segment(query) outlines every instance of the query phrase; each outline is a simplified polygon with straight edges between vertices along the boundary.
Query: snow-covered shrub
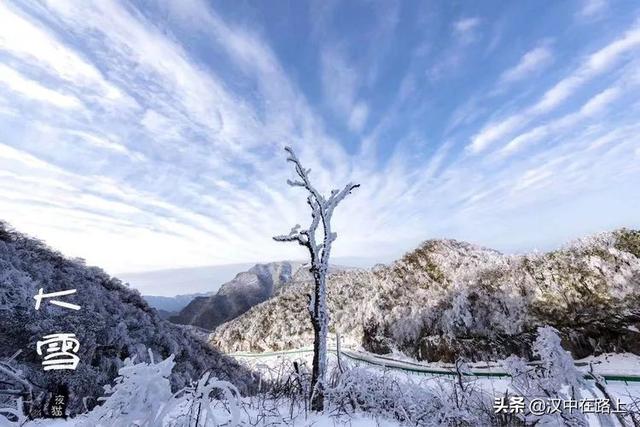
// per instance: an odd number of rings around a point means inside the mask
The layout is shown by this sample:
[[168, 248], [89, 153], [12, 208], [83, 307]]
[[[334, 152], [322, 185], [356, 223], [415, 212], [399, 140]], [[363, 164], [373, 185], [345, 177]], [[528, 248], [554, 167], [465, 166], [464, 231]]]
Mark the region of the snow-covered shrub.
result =
[[88, 414], [88, 420], [87, 425], [122, 426], [136, 425], [141, 426], [152, 425], [151, 423], [160, 409], [172, 396], [169, 377], [175, 364], [173, 354], [161, 362], [155, 363], [152, 353], [149, 349], [150, 362], [134, 363], [136, 358], [127, 358], [122, 368], [118, 370], [119, 375], [115, 380], [114, 386], [104, 385], [106, 396], [98, 399], [104, 403], [94, 408], [92, 412]]
[[[511, 387], [517, 396], [524, 397], [525, 403], [524, 408], [528, 411], [529, 403], [535, 399], [540, 399], [546, 402], [548, 407], [554, 407], [553, 402], [566, 401], [570, 399], [577, 401], [581, 399], [581, 390], [589, 387], [582, 374], [575, 366], [571, 354], [562, 348], [558, 332], [554, 327], [547, 326], [538, 328], [538, 336], [533, 345], [533, 354], [540, 358], [540, 363], [536, 365], [528, 365], [525, 360], [513, 355], [504, 361], [503, 367], [512, 378]], [[523, 413], [522, 421], [542, 425], [561, 425], [584, 426], [588, 424], [584, 414], [579, 411], [568, 410], [561, 404], [556, 412], [539, 415], [528, 412]]]
[[380, 416], [400, 421], [409, 425], [442, 425], [446, 418], [445, 404], [438, 394], [422, 383], [409, 380], [405, 382], [395, 377], [389, 371], [383, 374], [360, 367], [349, 367], [337, 379], [329, 390], [327, 396], [330, 402], [331, 410], [339, 414], [353, 414], [364, 412], [374, 416]]
[[0, 427], [16, 427], [22, 425], [26, 421], [26, 417], [22, 410], [23, 402], [20, 396], [19, 398], [15, 399], [13, 407], [8, 406], [0, 407]]
[[[135, 363], [135, 357], [126, 359], [123, 366], [119, 370], [113, 385], [104, 385], [105, 395], [99, 399], [102, 403], [91, 411], [68, 420], [70, 426], [81, 427], [160, 427], [164, 426], [179, 427], [202, 427], [239, 425], [241, 410], [241, 394], [234, 385], [211, 376], [211, 372], [207, 372], [197, 381], [173, 394], [171, 392], [170, 376], [175, 366], [173, 354], [156, 364], [152, 351], [148, 349], [149, 362]], [[10, 418], [0, 417], [0, 427], [16, 427], [26, 419], [18, 412], [10, 408], [2, 411]]]
[[194, 384], [181, 390], [175, 394], [163, 405], [162, 409], [153, 419], [151, 426], [194, 427], [227, 426], [235, 426], [240, 424], [241, 397], [237, 388], [231, 383], [211, 377], [211, 373], [207, 372]]
[[480, 425], [489, 425], [491, 418], [491, 406], [492, 400], [490, 395], [478, 385], [478, 380], [471, 372], [471, 370], [466, 361], [460, 358], [455, 362], [455, 374], [452, 379], [436, 382], [440, 393], [438, 393], [443, 405], [440, 415], [443, 425], [467, 425], [471, 426]]
[[25, 405], [25, 400], [29, 402], [33, 402], [33, 391], [32, 386], [24, 377], [22, 371], [11, 365], [12, 360], [10, 360], [0, 362], [0, 427], [21, 425], [26, 419], [26, 413], [28, 409]]

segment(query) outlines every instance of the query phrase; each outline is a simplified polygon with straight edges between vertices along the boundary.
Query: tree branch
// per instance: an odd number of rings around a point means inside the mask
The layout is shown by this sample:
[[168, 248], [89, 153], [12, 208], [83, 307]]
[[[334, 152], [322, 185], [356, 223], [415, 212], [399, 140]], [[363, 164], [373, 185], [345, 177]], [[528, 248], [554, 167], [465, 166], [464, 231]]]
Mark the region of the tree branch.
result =
[[305, 246], [309, 246], [309, 241], [308, 234], [306, 230], [298, 231], [300, 229], [300, 225], [298, 224], [293, 227], [288, 235], [284, 235], [274, 236], [273, 239], [280, 242], [295, 242], [297, 241], [300, 245]]

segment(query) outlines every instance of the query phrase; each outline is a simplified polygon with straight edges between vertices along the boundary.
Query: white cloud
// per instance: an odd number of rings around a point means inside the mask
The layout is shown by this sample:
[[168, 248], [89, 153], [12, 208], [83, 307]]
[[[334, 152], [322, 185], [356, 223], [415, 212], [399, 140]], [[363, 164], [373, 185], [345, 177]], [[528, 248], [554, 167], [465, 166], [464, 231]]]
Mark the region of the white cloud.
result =
[[427, 165], [421, 173], [421, 178], [416, 184], [421, 186], [425, 184], [426, 181], [432, 180], [434, 176], [442, 166], [446, 156], [449, 154], [456, 140], [451, 139], [446, 141], [441, 145], [438, 148], [435, 152], [431, 157]]
[[450, 75], [460, 68], [461, 65], [464, 60], [464, 53], [462, 48], [455, 48], [446, 51], [442, 58], [436, 61], [432, 66], [427, 69], [426, 74], [429, 79], [433, 82], [436, 82], [443, 78]]
[[224, 226], [211, 219], [148, 194], [133, 189], [122, 183], [100, 176], [83, 176], [61, 170], [21, 151], [0, 144], [0, 168], [3, 172], [0, 182], [0, 196], [6, 209], [3, 218], [18, 228], [43, 238], [68, 255], [85, 257], [90, 263], [98, 263], [112, 272], [130, 269], [149, 269], [164, 265], [180, 265], [207, 264], [212, 262], [238, 259], [238, 254], [251, 254], [251, 249], [242, 244], [228, 247], [228, 243], [236, 240], [238, 236], [228, 232]]
[[144, 156], [137, 152], [133, 152], [122, 143], [114, 140], [114, 137], [110, 137], [101, 135], [86, 131], [75, 130], [71, 130], [49, 129], [52, 131], [61, 133], [63, 137], [65, 133], [72, 136], [77, 136], [84, 142], [93, 147], [121, 154], [133, 159], [144, 160]]
[[571, 96], [580, 87], [595, 76], [609, 69], [620, 59], [621, 55], [635, 48], [640, 46], [640, 27], [635, 26], [622, 37], [614, 41], [603, 48], [589, 55], [579, 68], [570, 75], [559, 82], [545, 93], [540, 101], [531, 108], [531, 111], [536, 114], [542, 114], [550, 111]]
[[453, 25], [454, 34], [460, 41], [464, 43], [468, 43], [474, 40], [476, 36], [476, 31], [479, 26], [481, 22], [480, 18], [476, 17], [467, 17], [454, 22]]
[[350, 114], [354, 107], [358, 90], [361, 83], [356, 70], [348, 61], [344, 54], [333, 48], [326, 48], [322, 51], [321, 58], [321, 75], [325, 99], [330, 106], [339, 114], [345, 115], [348, 122], [350, 119]]
[[616, 128], [596, 137], [590, 143], [588, 147], [589, 150], [601, 149], [601, 148], [625, 141], [633, 140], [640, 131], [640, 125], [636, 124], [629, 126], [621, 126]]
[[103, 96], [110, 100], [120, 100], [124, 96], [120, 90], [106, 81], [101, 74], [94, 66], [87, 62], [73, 50], [60, 42], [54, 35], [20, 15], [11, 10], [6, 3], [0, 3], [0, 49], [8, 52], [25, 61], [39, 65], [43, 70], [52, 71], [58, 76], [76, 85], [98, 91]]
[[531, 169], [523, 173], [521, 177], [514, 182], [513, 191], [517, 192], [528, 189], [535, 185], [541, 185], [550, 178], [554, 173], [545, 166], [537, 168]]
[[617, 99], [621, 94], [621, 89], [617, 87], [611, 87], [599, 93], [592, 98], [586, 103], [583, 106], [580, 110], [580, 114], [586, 116], [591, 116], [599, 113], [603, 111], [606, 107]]
[[587, 56], [577, 68], [569, 75], [558, 82], [550, 89], [535, 103], [527, 108], [522, 109], [502, 119], [491, 121], [472, 137], [466, 151], [476, 154], [486, 150], [490, 145], [514, 132], [535, 118], [550, 112], [570, 97], [581, 87], [594, 78], [610, 68], [619, 61], [622, 55], [640, 45], [640, 28], [636, 25], [621, 37], [595, 52]]
[[4, 65], [0, 64], [0, 82], [5, 84], [11, 90], [25, 97], [30, 99], [47, 103], [62, 108], [79, 108], [83, 105], [77, 98], [71, 95], [61, 93], [46, 87], [35, 81], [27, 78], [16, 71]]
[[[7, 187], [0, 199], [10, 201], [5, 218], [24, 231], [38, 235], [70, 255], [80, 255], [113, 271], [130, 271], [162, 267], [292, 258], [299, 252], [294, 246], [279, 245], [271, 240], [271, 234], [300, 221], [304, 207], [304, 195], [300, 194], [300, 203], [293, 202], [284, 178], [290, 174], [283, 155], [265, 158], [263, 153], [270, 143], [282, 144], [300, 138], [298, 154], [315, 170], [314, 179], [324, 189], [329, 181], [346, 179], [350, 166], [340, 145], [326, 137], [304, 100], [289, 81], [270, 50], [258, 39], [240, 30], [226, 26], [215, 14], [207, 15], [208, 6], [196, 2], [202, 25], [201, 31], [218, 33], [220, 45], [248, 76], [257, 78], [264, 105], [255, 105], [227, 88], [213, 71], [196, 64], [175, 40], [117, 3], [101, 3], [98, 9], [80, 2], [70, 5], [53, 1], [50, 5], [52, 17], [73, 31], [73, 36], [86, 38], [106, 75], [151, 106], [144, 112], [114, 112], [113, 116], [105, 117], [90, 109], [66, 118], [92, 131], [60, 130], [54, 139], [41, 129], [35, 131], [25, 143], [10, 138], [11, 145], [23, 146], [74, 167], [73, 151], [86, 149], [69, 139], [69, 134], [97, 150], [84, 154], [79, 164], [82, 169], [110, 170], [112, 181], [68, 173], [58, 179], [73, 184], [66, 192], [48, 193], [34, 190], [34, 182], [22, 180], [3, 181]], [[104, 156], [104, 149], [136, 157], [132, 145], [148, 145], [152, 158], [143, 164], [111, 163]], [[367, 116], [366, 105], [355, 105], [352, 125], [361, 128]], [[136, 240], [115, 258], [106, 254], [129, 239]], [[107, 209], [113, 203], [129, 205], [137, 210]], [[174, 249], [162, 255], [149, 245]], [[26, 215], [29, 204], [40, 206], [32, 214]], [[101, 199], [72, 197], [92, 193]], [[55, 146], [71, 148], [55, 155]], [[75, 220], [71, 232], [67, 221], [72, 216]], [[90, 237], [101, 244], [88, 247]], [[32, 63], [42, 63], [35, 51]], [[35, 175], [37, 171], [31, 169], [24, 175]], [[29, 201], [18, 194], [29, 194]], [[111, 220], [99, 223], [102, 216]], [[258, 109], [265, 120], [258, 119]]]
[[181, 135], [181, 127], [179, 121], [172, 120], [160, 113], [149, 108], [144, 114], [140, 122], [151, 134], [156, 135], [161, 138], [174, 139], [179, 139]]
[[511, 141], [498, 152], [498, 156], [503, 158], [520, 150], [525, 146], [552, 135], [557, 135], [582, 123], [587, 119], [597, 119], [597, 115], [601, 113], [612, 103], [617, 100], [621, 93], [620, 87], [613, 86], [598, 93], [585, 102], [579, 110], [573, 112], [534, 128], [513, 138]]
[[[375, 129], [363, 138], [362, 151], [350, 156], [339, 142], [327, 135], [316, 107], [295, 84], [260, 30], [231, 25], [205, 1], [156, 2], [148, 13], [138, 13], [134, 4], [51, 1], [45, 20], [29, 19], [26, 10], [16, 15], [32, 26], [21, 34], [41, 34], [42, 44], [20, 46], [10, 34], [3, 53], [23, 76], [44, 75], [42, 82], [56, 81], [65, 95], [70, 93], [86, 105], [81, 111], [61, 108], [55, 134], [41, 129], [3, 133], [0, 148], [0, 200], [5, 218], [22, 230], [42, 238], [67, 254], [82, 257], [113, 272], [305, 257], [299, 247], [273, 243], [270, 235], [287, 231], [293, 223], [308, 221], [304, 193], [287, 187], [284, 181], [291, 173], [279, 145], [292, 144], [322, 189], [351, 180], [363, 184], [336, 212], [334, 227], [339, 234], [334, 255], [397, 256], [427, 236], [457, 237], [493, 245], [522, 216], [531, 215], [532, 198], [545, 202], [572, 190], [576, 194], [613, 179], [607, 171], [634, 178], [628, 162], [637, 160], [628, 132], [600, 143], [591, 153], [583, 149], [618, 123], [608, 123], [577, 143], [567, 137], [581, 129], [565, 120], [567, 141], [555, 146], [537, 145], [539, 149], [501, 163], [482, 157], [460, 155], [458, 148], [467, 131], [493, 107], [479, 99], [457, 113], [445, 131], [444, 143], [432, 148], [437, 138], [425, 129], [425, 116], [433, 105], [426, 101], [407, 112], [407, 107], [419, 103], [427, 58], [417, 58], [410, 71], [416, 78], [407, 80], [383, 121], [390, 127], [382, 129], [362, 93], [364, 85], [376, 83], [359, 74], [358, 63], [343, 50], [319, 52], [325, 74], [324, 100], [354, 133]], [[500, 120], [494, 117], [476, 133], [473, 148], [478, 153], [522, 130], [535, 116], [530, 112]], [[88, 86], [110, 84], [139, 101], [138, 108], [107, 110], [90, 102]], [[386, 149], [385, 132], [397, 124], [400, 115], [408, 127], [384, 161], [378, 161], [375, 143]], [[33, 119], [30, 111], [18, 109], [14, 102], [0, 105], [11, 107], [11, 116], [0, 116], [5, 123]], [[458, 24], [457, 42], [480, 33], [478, 21]], [[607, 106], [604, 94], [582, 112], [595, 121]], [[535, 55], [515, 67], [512, 75], [535, 71]], [[180, 43], [183, 33], [207, 42], [192, 50]], [[457, 51], [451, 67], [461, 61], [468, 46], [454, 43]], [[619, 58], [629, 49], [623, 43], [604, 56]], [[162, 29], [154, 24], [155, 7], [161, 9]], [[60, 53], [59, 57], [39, 50], [41, 45]], [[521, 147], [537, 142], [535, 133]], [[207, 59], [222, 58], [223, 68]], [[78, 60], [78, 70], [64, 68]], [[55, 21], [55, 30], [46, 25]]]
[[500, 79], [504, 82], [511, 82], [523, 79], [538, 71], [552, 62], [553, 58], [551, 50], [545, 46], [539, 46], [529, 51], [523, 55], [518, 64], [503, 73]]
[[503, 120], [491, 123], [483, 128], [480, 132], [476, 133], [472, 138], [472, 142], [467, 147], [468, 151], [475, 154], [485, 150], [492, 142], [509, 134], [520, 127], [526, 120], [522, 117], [514, 115]]
[[602, 14], [602, 12], [606, 10], [607, 6], [606, 0], [582, 0], [582, 6], [579, 11], [579, 16], [589, 18]]
[[543, 97], [529, 110], [535, 114], [543, 114], [550, 111], [572, 95], [585, 81], [584, 75], [579, 72], [560, 81], [550, 89], [544, 93]]
[[368, 116], [368, 108], [366, 104], [362, 102], [357, 102], [354, 106], [349, 118], [349, 128], [356, 132], [360, 132], [365, 124]]
[[0, 141], [0, 161], [8, 161], [2, 166], [7, 167], [11, 164], [22, 164], [30, 168], [37, 170], [60, 173], [62, 170], [47, 162], [41, 160], [30, 154], [12, 147]]
[[548, 135], [549, 131], [552, 126], [547, 125], [543, 125], [535, 128], [519, 135], [512, 139], [504, 148], [500, 150], [499, 155], [502, 156], [510, 155], [519, 150], [524, 146], [538, 140], [543, 137]]
[[631, 50], [640, 46], [640, 24], [636, 24], [633, 28], [626, 32], [624, 36], [618, 39], [591, 55], [588, 59], [585, 68], [585, 72], [590, 75], [605, 71], [611, 67], [620, 57], [623, 54]]
[[[167, 109], [180, 108], [197, 124], [210, 131], [216, 132], [221, 129], [221, 120], [224, 120], [224, 135], [228, 137], [220, 141], [229, 144], [236, 142], [235, 136], [251, 131], [251, 119], [252, 113], [245, 104], [231, 95], [213, 73], [206, 72], [190, 61], [188, 55], [180, 45], [138, 16], [134, 17], [126, 9], [115, 3], [100, 2], [95, 4], [89, 4], [82, 2], [72, 2], [73, 6], [53, 1], [48, 3], [48, 7], [60, 16], [77, 31], [83, 31], [89, 33], [98, 32], [106, 38], [105, 48], [110, 56], [106, 65], [123, 74], [135, 72], [136, 80], [128, 79], [126, 75], [118, 75], [119, 79], [125, 79], [122, 84], [129, 84], [133, 90], [145, 92], [149, 101], [166, 103]], [[141, 85], [137, 82], [145, 79], [156, 82], [153, 86]]]
[[[168, 2], [171, 15], [177, 18], [179, 24], [190, 31], [196, 29], [214, 40], [217, 46], [228, 54], [229, 59], [245, 73], [246, 77], [255, 79], [265, 101], [262, 106], [265, 119], [258, 125], [264, 128], [256, 131], [256, 139], [263, 143], [265, 134], [271, 135], [274, 140], [287, 141], [291, 139], [308, 139], [313, 140], [326, 139], [321, 133], [321, 126], [317, 118], [307, 104], [305, 99], [285, 73], [275, 53], [258, 33], [251, 32], [248, 28], [228, 25], [211, 6], [200, 0], [186, 0], [181, 2]], [[316, 144], [302, 144], [305, 149], [319, 157], [334, 156], [333, 163], [344, 164], [347, 160], [339, 145], [331, 140], [331, 149], [317, 150]], [[244, 103], [239, 98], [238, 103]], [[350, 115], [344, 114], [347, 119]]]

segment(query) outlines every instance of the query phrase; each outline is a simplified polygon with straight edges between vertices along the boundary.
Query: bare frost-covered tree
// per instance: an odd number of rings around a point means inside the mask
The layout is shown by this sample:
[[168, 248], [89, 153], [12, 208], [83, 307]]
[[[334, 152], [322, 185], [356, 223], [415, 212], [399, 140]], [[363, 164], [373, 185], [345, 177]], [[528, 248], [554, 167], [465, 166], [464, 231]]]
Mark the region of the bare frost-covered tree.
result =
[[[311, 408], [316, 411], [322, 411], [324, 407], [324, 384], [327, 368], [326, 363], [327, 337], [329, 318], [326, 302], [326, 280], [332, 243], [336, 240], [337, 234], [331, 230], [331, 220], [335, 207], [354, 189], [360, 185], [349, 183], [341, 190], [332, 190], [329, 197], [325, 198], [314, 188], [309, 179], [310, 169], [304, 169], [291, 147], [285, 147], [285, 151], [289, 154], [287, 161], [293, 163], [298, 179], [286, 181], [291, 187], [302, 187], [308, 192], [307, 203], [311, 209], [311, 223], [308, 229], [300, 229], [300, 225], [294, 226], [288, 235], [275, 236], [274, 240], [282, 242], [296, 242], [308, 249], [311, 262], [310, 270], [314, 279], [314, 291], [310, 298], [308, 307], [314, 332], [314, 350], [311, 389]], [[322, 222], [322, 242], [318, 243], [316, 232]]]

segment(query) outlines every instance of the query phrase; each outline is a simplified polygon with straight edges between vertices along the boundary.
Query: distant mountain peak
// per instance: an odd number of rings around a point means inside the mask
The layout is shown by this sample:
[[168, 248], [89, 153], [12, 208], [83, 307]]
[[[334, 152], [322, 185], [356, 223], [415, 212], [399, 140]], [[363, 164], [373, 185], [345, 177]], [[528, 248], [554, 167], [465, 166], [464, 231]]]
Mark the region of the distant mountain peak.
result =
[[300, 271], [305, 269], [305, 264], [301, 262], [282, 261], [257, 264], [246, 271], [238, 273], [232, 280], [222, 285], [216, 294], [205, 297], [199, 297], [194, 299], [176, 315], [171, 317], [171, 321], [176, 323], [193, 325], [212, 330], [217, 326], [242, 314], [252, 307], [272, 297], [277, 289], [299, 276]]

